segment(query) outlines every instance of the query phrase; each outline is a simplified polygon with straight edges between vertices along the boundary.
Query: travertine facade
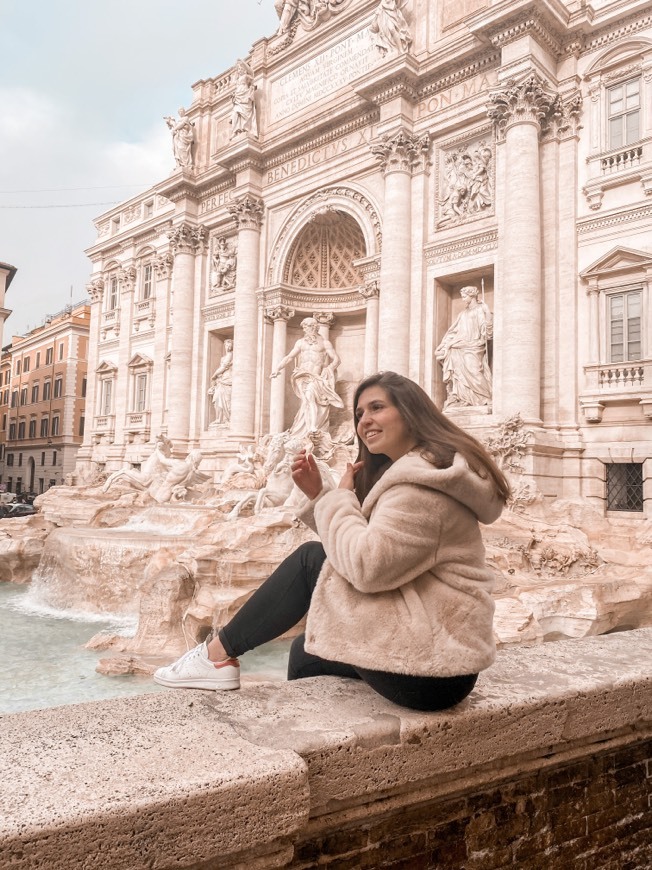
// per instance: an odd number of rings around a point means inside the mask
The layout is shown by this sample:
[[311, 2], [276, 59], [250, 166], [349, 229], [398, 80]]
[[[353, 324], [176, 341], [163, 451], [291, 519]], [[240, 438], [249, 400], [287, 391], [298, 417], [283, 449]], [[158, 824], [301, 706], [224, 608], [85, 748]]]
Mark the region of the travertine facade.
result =
[[3, 330], [5, 321], [11, 312], [5, 306], [5, 298], [6, 292], [13, 279], [16, 272], [16, 267], [0, 262], [0, 349], [3, 345]]
[[84, 435], [90, 305], [81, 302], [53, 316], [43, 325], [22, 336], [14, 336], [0, 367], [0, 483], [4, 483], [9, 491], [42, 493], [52, 486], [70, 482], [75, 468], [76, 456]]
[[[652, 364], [652, 23], [648, 0], [515, 0], [406, 0], [331, 0], [319, 3], [279, 3], [279, 32], [255, 43], [246, 59], [221, 75], [194, 84], [191, 106], [168, 120], [174, 138], [170, 178], [97, 219], [98, 242], [90, 249], [92, 306], [86, 438], [78, 463], [80, 474], [138, 464], [151, 453], [156, 436], [165, 432], [178, 456], [200, 448], [205, 470], [221, 470], [242, 444], [291, 428], [299, 410], [289, 367], [269, 378], [300, 338], [302, 320], [313, 316], [338, 359], [335, 387], [344, 407], [330, 406], [329, 431], [342, 438], [350, 425], [350, 396], [360, 376], [378, 369], [395, 369], [417, 380], [461, 424], [485, 439], [518, 413], [529, 433], [523, 461], [524, 474], [546, 497], [585, 497], [601, 508], [640, 517], [652, 514], [651, 472]], [[453, 353], [435, 353], [471, 298], [485, 325]], [[213, 404], [212, 377], [230, 351], [228, 411]], [[476, 387], [449, 399], [456, 366], [472, 373]]]

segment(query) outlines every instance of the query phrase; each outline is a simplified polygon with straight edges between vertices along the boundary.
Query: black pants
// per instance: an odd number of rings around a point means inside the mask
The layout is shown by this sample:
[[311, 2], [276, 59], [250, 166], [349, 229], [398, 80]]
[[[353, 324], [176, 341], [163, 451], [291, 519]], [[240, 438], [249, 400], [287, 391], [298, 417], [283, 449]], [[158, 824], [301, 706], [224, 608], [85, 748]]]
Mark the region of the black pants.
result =
[[[227, 625], [219, 630], [220, 641], [229, 655], [235, 657], [278, 637], [294, 626], [307, 613], [320, 570], [326, 557], [322, 545], [317, 542], [310, 542], [302, 545], [284, 561], [250, 598]], [[399, 705], [419, 710], [432, 711], [446, 709], [460, 702], [471, 692], [477, 679], [477, 674], [448, 677], [422, 677], [366, 669], [323, 659], [305, 652], [303, 633], [293, 641], [288, 662], [288, 680], [327, 675], [361, 679], [382, 696]]]

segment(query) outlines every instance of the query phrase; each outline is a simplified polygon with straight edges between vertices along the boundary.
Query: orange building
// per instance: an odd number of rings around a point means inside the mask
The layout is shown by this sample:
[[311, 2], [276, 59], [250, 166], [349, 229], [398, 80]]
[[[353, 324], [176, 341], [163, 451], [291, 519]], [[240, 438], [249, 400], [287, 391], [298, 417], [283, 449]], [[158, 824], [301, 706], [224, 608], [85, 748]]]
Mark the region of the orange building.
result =
[[85, 420], [85, 406], [90, 308], [86, 301], [74, 306], [70, 306], [24, 336], [14, 336], [11, 345], [5, 348], [0, 367], [2, 383], [0, 391], [0, 484], [4, 484], [8, 491], [42, 493], [51, 486], [65, 484], [66, 477], [74, 472], [77, 451], [83, 440]]

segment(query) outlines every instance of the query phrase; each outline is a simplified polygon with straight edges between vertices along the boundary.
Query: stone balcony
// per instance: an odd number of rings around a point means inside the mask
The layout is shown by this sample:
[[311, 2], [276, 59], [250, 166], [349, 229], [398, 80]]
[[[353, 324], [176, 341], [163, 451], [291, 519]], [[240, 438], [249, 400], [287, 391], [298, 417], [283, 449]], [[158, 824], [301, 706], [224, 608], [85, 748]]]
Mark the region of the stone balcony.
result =
[[155, 320], [155, 300], [151, 296], [149, 299], [139, 300], [134, 303], [133, 331], [138, 332], [153, 327]]
[[611, 403], [636, 402], [642, 406], [645, 416], [652, 419], [652, 360], [640, 360], [642, 361], [614, 364], [595, 364], [584, 367], [585, 377], [585, 388], [580, 395], [580, 402], [585, 418], [589, 422], [600, 422], [605, 405]]
[[587, 158], [590, 179], [582, 189], [591, 210], [600, 210], [605, 192], [609, 189], [633, 182], [640, 181], [645, 195], [652, 195], [652, 138], [626, 147], [606, 152]]

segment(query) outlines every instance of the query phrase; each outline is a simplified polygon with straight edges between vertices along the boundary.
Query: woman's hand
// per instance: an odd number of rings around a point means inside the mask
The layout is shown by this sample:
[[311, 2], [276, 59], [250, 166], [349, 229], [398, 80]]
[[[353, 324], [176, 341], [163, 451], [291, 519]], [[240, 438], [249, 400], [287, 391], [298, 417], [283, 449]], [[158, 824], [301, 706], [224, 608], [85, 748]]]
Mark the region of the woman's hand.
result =
[[294, 457], [291, 468], [293, 481], [302, 492], [311, 500], [317, 497], [323, 489], [321, 474], [317, 466], [314, 456], [306, 453], [306, 450], [303, 450]]
[[354, 464], [348, 463], [345, 471], [338, 485], [338, 488], [347, 489], [351, 491], [354, 491], [355, 476], [357, 472], [363, 465], [363, 460]]

